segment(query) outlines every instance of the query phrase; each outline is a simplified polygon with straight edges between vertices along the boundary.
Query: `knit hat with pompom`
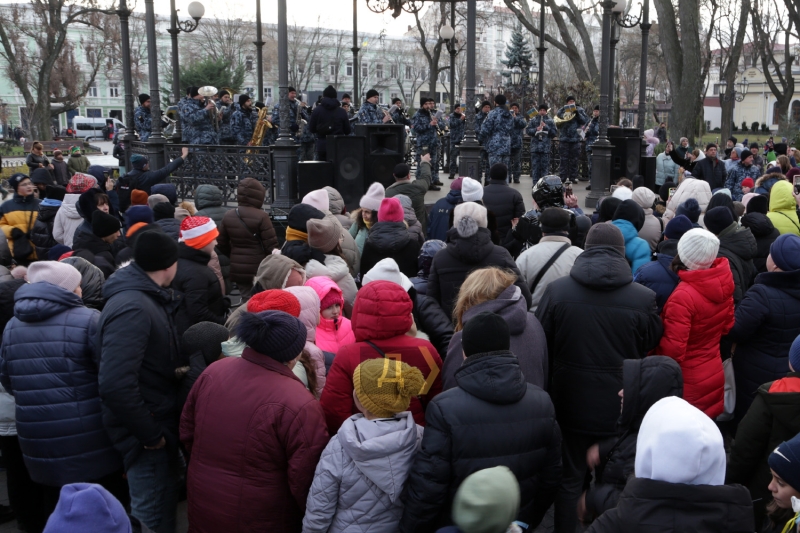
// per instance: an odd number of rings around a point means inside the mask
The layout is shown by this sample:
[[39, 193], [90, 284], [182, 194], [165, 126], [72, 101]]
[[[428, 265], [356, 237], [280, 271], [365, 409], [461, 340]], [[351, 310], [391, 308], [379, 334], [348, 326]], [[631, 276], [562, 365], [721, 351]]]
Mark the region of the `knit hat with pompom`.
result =
[[420, 370], [405, 363], [397, 360], [384, 358], [366, 360], [357, 366], [353, 375], [354, 390], [357, 398], [363, 407], [373, 415], [382, 418], [389, 418], [400, 412], [408, 410], [412, 396], [416, 396], [420, 394], [425, 384], [425, 379]]

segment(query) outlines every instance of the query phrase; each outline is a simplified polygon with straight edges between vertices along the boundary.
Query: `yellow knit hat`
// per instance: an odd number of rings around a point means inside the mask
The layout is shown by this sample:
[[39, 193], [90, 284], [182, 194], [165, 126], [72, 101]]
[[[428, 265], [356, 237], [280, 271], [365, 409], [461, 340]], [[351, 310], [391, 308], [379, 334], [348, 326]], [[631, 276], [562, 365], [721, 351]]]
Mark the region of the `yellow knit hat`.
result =
[[383, 358], [366, 360], [355, 369], [353, 379], [355, 394], [362, 406], [375, 416], [383, 418], [388, 418], [399, 412], [405, 411], [409, 408], [411, 397], [419, 395], [425, 384], [425, 379], [420, 370], [396, 359]]

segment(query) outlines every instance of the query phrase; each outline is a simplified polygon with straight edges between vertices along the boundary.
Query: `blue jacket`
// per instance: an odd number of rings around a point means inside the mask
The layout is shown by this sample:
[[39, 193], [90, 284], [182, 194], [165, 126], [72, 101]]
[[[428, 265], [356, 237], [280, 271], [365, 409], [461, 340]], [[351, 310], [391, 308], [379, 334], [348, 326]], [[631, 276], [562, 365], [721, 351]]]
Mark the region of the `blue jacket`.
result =
[[751, 164], [749, 167], [745, 167], [741, 162], [736, 162], [728, 172], [726, 181], [725, 182], [725, 187], [731, 191], [731, 194], [734, 201], [741, 201], [743, 196], [741, 186], [741, 182], [748, 177], [752, 178], [754, 182], [760, 177], [760, 168]]
[[599, 136], [599, 119], [592, 117], [586, 130], [585, 135], [586, 147], [586, 151], [591, 150], [591, 146], [596, 142]]
[[428, 238], [446, 241], [447, 233], [449, 228], [450, 214], [453, 209], [459, 204], [463, 202], [460, 190], [450, 190], [446, 197], [439, 199], [433, 206], [430, 212], [428, 226]]
[[230, 135], [235, 141], [237, 145], [244, 146], [249, 144], [258, 121], [258, 110], [252, 108], [247, 112], [237, 105], [237, 109], [232, 114], [230, 121]]
[[430, 124], [435, 115], [424, 108], [418, 110], [411, 120], [412, 125], [411, 128], [414, 132], [416, 136], [416, 147], [429, 146], [434, 147], [440, 144], [438, 136], [438, 126], [433, 126]]
[[[551, 139], [555, 138], [558, 134], [558, 130], [553, 120], [547, 116], [536, 115], [530, 122], [527, 127], [526, 132], [531, 138], [530, 153], [545, 153], [549, 154], [551, 150]], [[547, 133], [540, 139], [536, 135], [536, 131], [541, 123], [544, 119], [544, 124], [542, 131]]]
[[643, 265], [650, 261], [651, 251], [648, 243], [643, 239], [638, 236], [638, 232], [632, 223], [623, 219], [618, 219], [611, 222], [619, 228], [625, 239], [625, 255], [627, 260], [631, 265], [633, 274]]
[[648, 262], [643, 265], [635, 272], [634, 281], [651, 289], [656, 293], [656, 301], [659, 314], [660, 314], [667, 300], [679, 282], [679, 277], [669, 268], [674, 256], [658, 253], [655, 261]]
[[178, 104], [180, 119], [182, 127], [182, 141], [188, 144], [196, 144], [213, 145], [218, 144], [218, 134], [215, 129], [211, 115], [205, 110], [205, 106], [201, 100], [196, 100], [187, 96], [181, 99]]
[[112, 445], [103, 425], [98, 387], [98, 353], [94, 344], [100, 312], [84, 307], [80, 297], [51, 283], [42, 282], [23, 285], [15, 294], [14, 316], [6, 326], [3, 336], [0, 378], [5, 389], [15, 396], [17, 430], [26, 465], [32, 479], [38, 483], [54, 486], [83, 481], [95, 481], [122, 468], [122, 458]]
[[517, 150], [522, 148], [523, 142], [523, 136], [527, 123], [523, 116], [518, 115], [513, 118], [513, 129], [511, 135], [511, 150]]
[[462, 119], [463, 114], [452, 113], [450, 116], [449, 121], [450, 138], [451, 144], [459, 143], [463, 141], [465, 132], [465, 120]]
[[148, 140], [151, 134], [152, 124], [152, 117], [150, 109], [140, 105], [135, 111], [134, 116], [134, 128], [139, 137], [140, 142], [144, 142]]

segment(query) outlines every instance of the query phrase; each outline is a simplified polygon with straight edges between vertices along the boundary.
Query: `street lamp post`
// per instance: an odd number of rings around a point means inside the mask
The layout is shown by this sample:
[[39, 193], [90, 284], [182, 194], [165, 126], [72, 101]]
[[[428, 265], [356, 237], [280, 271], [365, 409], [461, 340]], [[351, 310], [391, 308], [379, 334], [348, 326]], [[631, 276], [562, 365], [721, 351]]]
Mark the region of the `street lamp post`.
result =
[[[644, 0], [642, 12], [641, 32], [642, 36], [642, 47], [640, 63], [640, 74], [638, 115], [637, 122], [640, 136], [644, 137], [645, 123], [646, 103], [643, 96], [646, 90], [647, 72], [649, 33], [651, 26], [649, 19], [649, 0]], [[646, 150], [646, 142], [642, 141], [642, 150]]]
[[[199, 2], [195, 1], [189, 4], [188, 9], [189, 15], [195, 21], [178, 21], [178, 10], [176, 9], [175, 0], [170, 0], [171, 23], [168, 32], [171, 36], [172, 58], [172, 85], [173, 99], [176, 103], [180, 98], [180, 84], [179, 57], [178, 36], [180, 32], [190, 33], [197, 29], [200, 20], [203, 16], [205, 11], [204, 6]], [[180, 142], [182, 126], [179, 119], [176, 123], [173, 138], [176, 142]], [[160, 121], [160, 118], [155, 119]]]
[[256, 40], [253, 44], [257, 47], [256, 48], [258, 96], [256, 100], [265, 101], [264, 96], [263, 69], [263, 48], [265, 43], [262, 37], [261, 1], [262, 0], [256, 0]]
[[585, 201], [585, 206], [591, 208], [595, 207], [599, 199], [605, 196], [610, 184], [611, 156], [612, 146], [607, 136], [609, 91], [610, 82], [609, 77], [610, 45], [612, 17], [612, 12], [624, 12], [625, 0], [604, 0], [601, 4], [603, 11], [603, 19], [601, 49], [602, 51], [601, 70], [600, 109], [599, 123], [600, 127], [598, 140], [592, 146], [592, 163], [591, 190]]
[[273, 148], [274, 154], [274, 168], [275, 192], [272, 207], [281, 210], [288, 210], [298, 202], [297, 166], [298, 162], [297, 146], [291, 137], [290, 130], [290, 103], [288, 97], [288, 29], [286, 0], [278, 0], [278, 53], [280, 120], [279, 135]]
[[131, 148], [131, 142], [136, 140], [134, 124], [134, 112], [133, 87], [131, 69], [131, 65], [129, 27], [129, 17], [132, 11], [128, 9], [126, 0], [120, 0], [119, 7], [117, 13], [120, 19], [120, 32], [124, 93], [126, 133], [123, 137], [125, 148], [125, 164], [126, 171], [131, 168], [130, 164]]
[[[481, 147], [476, 137], [475, 126], [475, 109], [473, 103], [475, 97], [476, 31], [477, 7], [477, 0], [467, 0], [466, 73], [466, 99], [467, 103], [465, 111], [466, 115], [465, 134], [464, 138], [460, 145], [459, 170], [459, 176], [477, 177], [481, 176], [480, 157]], [[482, 85], [484, 90], [486, 85]]]
[[724, 79], [719, 81], [719, 96], [721, 100], [742, 102], [748, 91], [749, 83], [746, 78], [743, 78], [735, 84], [736, 88], [728, 93], [727, 88], [727, 84]]
[[455, 37], [455, 0], [451, 4], [451, 18], [450, 25], [445, 25], [440, 28], [440, 37], [445, 43], [450, 56], [450, 65], [449, 69], [450, 81], [449, 92], [450, 90], [450, 113], [454, 112], [454, 107], [456, 102], [455, 89], [455, 60], [457, 52], [456, 46], [457, 40]]
[[614, 108], [616, 96], [615, 68], [616, 64], [616, 48], [620, 38], [620, 14], [615, 12], [614, 19], [612, 26], [610, 42], [609, 78], [610, 82], [609, 91], [609, 105], [608, 110], [609, 124], [616, 125], [617, 119], [614, 114]]
[[351, 48], [353, 55], [353, 99], [354, 107], [358, 109], [360, 107], [359, 76], [360, 72], [358, 62], [358, 56], [359, 48], [357, 26], [357, 6], [358, 0], [353, 0], [353, 47]]
[[538, 86], [538, 94], [539, 106], [544, 102], [544, 78], [545, 56], [546, 49], [544, 37], [545, 31], [545, 1], [541, 0], [540, 8], [539, 41], [539, 46], [537, 49], [539, 53], [539, 59], [538, 66], [539, 64], [537, 75], [539, 81]]
[[153, 117], [151, 128], [151, 134], [147, 142], [147, 152], [151, 168], [161, 168], [165, 165], [164, 146], [167, 142], [162, 133], [161, 109], [156, 34], [156, 20], [154, 10], [154, 0], [145, 0], [146, 16], [146, 34], [148, 53], [148, 72], [151, 102], [151, 113]]

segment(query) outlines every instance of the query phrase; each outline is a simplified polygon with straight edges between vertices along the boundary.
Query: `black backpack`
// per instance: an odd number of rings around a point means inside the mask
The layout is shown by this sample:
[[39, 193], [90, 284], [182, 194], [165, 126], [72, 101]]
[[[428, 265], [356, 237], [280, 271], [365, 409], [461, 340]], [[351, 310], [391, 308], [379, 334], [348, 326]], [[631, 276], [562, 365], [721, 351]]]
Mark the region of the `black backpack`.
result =
[[116, 184], [115, 189], [119, 198], [120, 212], [125, 212], [130, 207], [131, 201], [131, 194], [132, 190], [136, 189], [138, 181], [136, 176], [131, 176], [131, 173], [127, 173], [118, 179]]
[[320, 124], [317, 124], [316, 129], [316, 134], [321, 137], [325, 137], [333, 133], [334, 120], [332, 118]]

